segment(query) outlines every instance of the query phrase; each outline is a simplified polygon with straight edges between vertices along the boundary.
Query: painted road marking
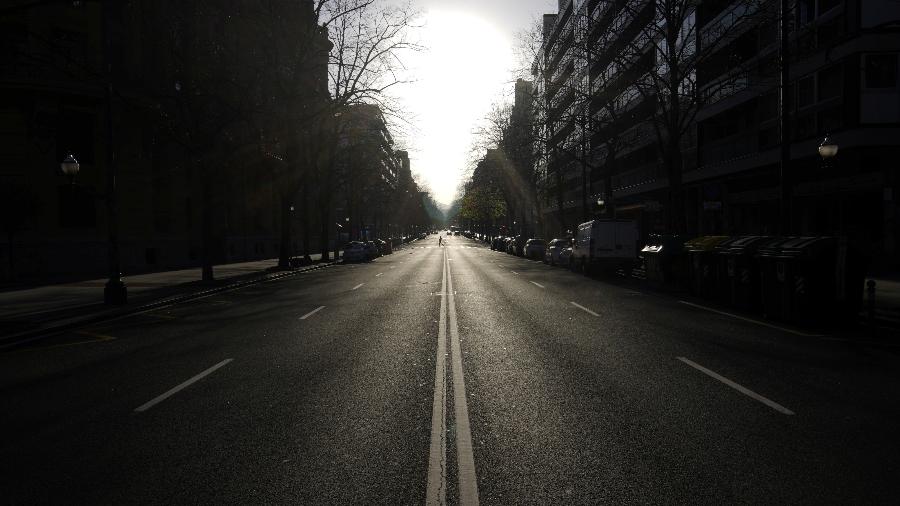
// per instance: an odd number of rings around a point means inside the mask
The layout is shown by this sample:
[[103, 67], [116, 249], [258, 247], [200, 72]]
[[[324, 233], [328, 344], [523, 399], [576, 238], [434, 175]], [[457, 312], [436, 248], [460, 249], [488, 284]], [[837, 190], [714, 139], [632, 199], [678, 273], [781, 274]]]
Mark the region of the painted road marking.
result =
[[511, 271], [513, 274], [518, 275], [519, 275], [519, 273], [515, 271]]
[[159, 319], [170, 320], [174, 320], [178, 319], [177, 317], [168, 315], [151, 312], [147, 313], [146, 312], [146, 316]]
[[426, 493], [426, 505], [446, 505], [446, 472], [447, 466], [446, 445], [446, 354], [446, 341], [448, 333], [450, 339], [453, 392], [454, 396], [455, 438], [457, 462], [459, 505], [475, 505], [479, 503], [473, 451], [461, 357], [461, 351], [452, 278], [448, 255], [444, 252], [442, 291], [447, 296], [442, 298], [440, 317], [433, 404], [431, 440]]
[[384, 273], [383, 272], [376, 274], [375, 278], [376, 277], [379, 277], [383, 275]]
[[92, 339], [59, 344], [33, 348], [26, 348], [19, 350], [15, 350], [7, 353], [14, 354], [47, 350], [51, 349], [67, 347], [79, 345], [111, 341], [118, 339], [115, 337], [109, 336], [86, 331], [76, 331], [75, 334], [92, 337]]
[[326, 306], [320, 306], [312, 311], [300, 317], [300, 320], [304, 320], [324, 309], [325, 309]]
[[446, 319], [447, 308], [444, 302], [447, 289], [446, 261], [443, 261], [441, 292], [442, 300], [439, 315], [439, 327], [437, 349], [432, 414], [432, 420], [426, 492], [426, 504], [442, 506], [446, 505], [446, 399]]
[[462, 362], [461, 357], [461, 348], [459, 336], [455, 303], [455, 295], [450, 264], [447, 262], [448, 297], [443, 300], [448, 304], [449, 327], [451, 343], [451, 353], [453, 378], [454, 408], [456, 427], [456, 440], [459, 504], [464, 506], [475, 505], [479, 503], [473, 451]]
[[675, 357], [680, 361], [723, 383], [732, 388], [756, 400], [785, 415], [794, 415], [794, 412], [775, 402], [746, 388], [741, 385], [710, 370], [684, 357]]
[[533, 284], [543, 289], [545, 286], [533, 281], [529, 281]]
[[680, 299], [678, 302], [692, 307], [708, 311], [759, 325], [806, 337], [824, 337], [824, 335], [807, 333], [779, 326], [765, 322], [718, 310], [689, 302]]
[[581, 305], [573, 301], [569, 302], [576, 307], [596, 317], [597, 317], [601, 316], [599, 314]]
[[207, 369], [159, 396], [140, 406], [133, 411], [138, 412], [144, 412], [194, 383], [200, 380], [224, 366], [233, 361], [233, 359], [229, 358]]
[[358, 289], [364, 285], [364, 283], [361, 283], [352, 288], [352, 291], [354, 291]]

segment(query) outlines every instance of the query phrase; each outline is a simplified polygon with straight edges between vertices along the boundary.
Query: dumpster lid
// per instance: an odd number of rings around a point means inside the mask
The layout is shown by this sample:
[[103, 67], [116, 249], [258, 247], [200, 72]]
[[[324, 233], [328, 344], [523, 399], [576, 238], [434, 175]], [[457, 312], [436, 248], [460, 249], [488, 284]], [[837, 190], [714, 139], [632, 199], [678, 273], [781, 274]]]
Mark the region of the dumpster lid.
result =
[[692, 251], [707, 251], [711, 250], [716, 246], [730, 238], [727, 236], [701, 236], [685, 242], [684, 245], [685, 250]]
[[801, 238], [797, 237], [772, 237], [770, 241], [762, 242], [757, 246], [759, 254], [765, 256], [777, 256], [782, 254], [784, 245]]
[[819, 236], [817, 237], [800, 237], [792, 238], [780, 245], [783, 252], [793, 254], [801, 254], [834, 246], [837, 238], [825, 236]]
[[776, 240], [776, 237], [768, 236], [741, 236], [743, 237], [738, 237], [731, 241], [722, 244], [723, 247], [727, 246], [727, 249], [723, 252], [730, 254], [741, 254], [757, 250]]

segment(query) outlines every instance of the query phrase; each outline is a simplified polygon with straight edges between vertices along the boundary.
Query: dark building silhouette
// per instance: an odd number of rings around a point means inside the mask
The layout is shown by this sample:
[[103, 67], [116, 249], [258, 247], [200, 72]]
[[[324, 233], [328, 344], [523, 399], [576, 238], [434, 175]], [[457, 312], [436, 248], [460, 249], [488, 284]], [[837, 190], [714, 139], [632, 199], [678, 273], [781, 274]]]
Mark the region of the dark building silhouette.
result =
[[[268, 149], [274, 142], [264, 134], [283, 127], [267, 117], [246, 113], [263, 92], [247, 86], [266, 77], [251, 74], [266, 65], [274, 52], [258, 51], [254, 59], [245, 58], [248, 45], [265, 42], [258, 16], [279, 9], [284, 22], [290, 21], [297, 38], [311, 32], [320, 45], [328, 44], [324, 33], [316, 26], [311, 2], [265, 2], [266, 11], [260, 2], [180, 2], [165, 0], [124, 0], [120, 2], [24, 2], [0, 10], [0, 185], [20, 196], [17, 205], [4, 205], [5, 240], [0, 247], [0, 279], [103, 275], [107, 265], [107, 215], [102, 197], [106, 189], [108, 147], [114, 151], [118, 186], [116, 206], [122, 267], [124, 274], [195, 265], [200, 261], [204, 205], [210, 210], [210, 252], [215, 262], [270, 258], [277, 255], [279, 220], [276, 195], [280, 185], [272, 173]], [[296, 80], [298, 89], [320, 90], [326, 88], [324, 60], [319, 71], [308, 70]], [[71, 152], [82, 164], [73, 186], [60, 172], [60, 161]], [[213, 83], [218, 83], [215, 92], [220, 106], [192, 99]], [[111, 129], [106, 127], [106, 85], [112, 85]], [[241, 107], [240, 118], [224, 116], [233, 103]], [[322, 98], [319, 90], [308, 94]]]

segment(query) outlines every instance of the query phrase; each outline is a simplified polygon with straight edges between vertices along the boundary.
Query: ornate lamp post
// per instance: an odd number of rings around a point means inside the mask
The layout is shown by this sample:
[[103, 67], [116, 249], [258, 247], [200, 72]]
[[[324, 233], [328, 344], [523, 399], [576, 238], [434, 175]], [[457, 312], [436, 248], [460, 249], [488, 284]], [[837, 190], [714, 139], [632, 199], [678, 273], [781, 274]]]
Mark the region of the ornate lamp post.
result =
[[818, 152], [822, 159], [826, 161], [836, 156], [839, 148], [837, 144], [833, 142], [831, 138], [826, 134], [825, 138], [822, 141], [818, 148]]
[[[113, 199], [115, 189], [114, 176], [110, 176], [112, 182], [105, 194], [94, 194], [95, 197], [104, 199], [107, 205], [108, 253], [108, 279], [104, 289], [104, 302], [109, 305], [124, 305], [127, 301], [127, 288], [121, 276], [117, 229], [117, 217], [115, 204]], [[80, 170], [80, 164], [73, 154], [68, 154], [60, 164], [61, 172], [70, 179], [70, 184], [75, 185], [75, 178]]]

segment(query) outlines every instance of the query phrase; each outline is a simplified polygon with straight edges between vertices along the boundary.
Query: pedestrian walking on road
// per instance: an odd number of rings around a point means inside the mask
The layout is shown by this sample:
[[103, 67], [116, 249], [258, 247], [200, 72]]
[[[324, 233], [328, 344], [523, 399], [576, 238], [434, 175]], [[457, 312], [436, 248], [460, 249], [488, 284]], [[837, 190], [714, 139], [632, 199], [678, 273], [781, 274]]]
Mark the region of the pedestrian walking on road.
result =
[[439, 235], [439, 246], [442, 246], [442, 235]]

